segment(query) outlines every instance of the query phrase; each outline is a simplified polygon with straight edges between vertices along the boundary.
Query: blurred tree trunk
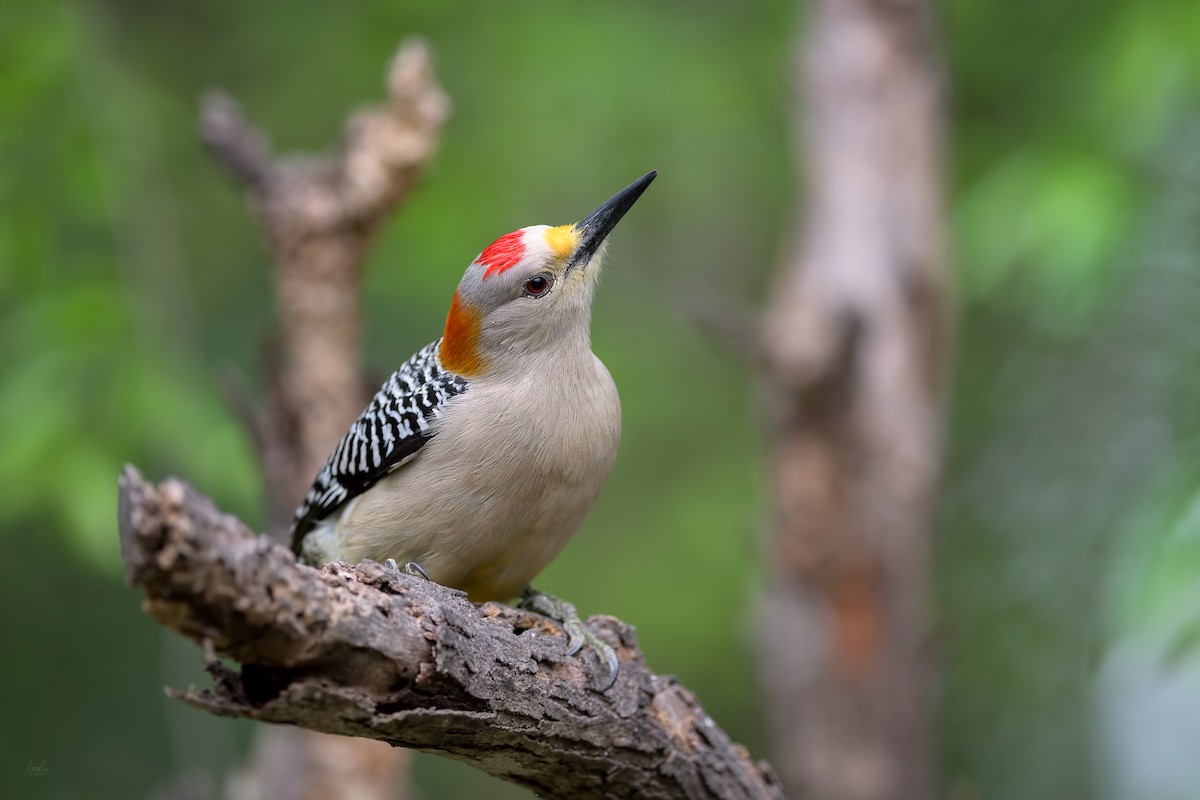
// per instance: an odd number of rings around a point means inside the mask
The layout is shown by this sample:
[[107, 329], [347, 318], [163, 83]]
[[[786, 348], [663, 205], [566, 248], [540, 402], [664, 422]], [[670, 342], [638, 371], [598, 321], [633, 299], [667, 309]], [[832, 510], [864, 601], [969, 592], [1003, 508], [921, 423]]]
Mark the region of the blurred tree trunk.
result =
[[[437, 147], [450, 106], [433, 73], [432, 54], [424, 43], [414, 40], [401, 45], [387, 71], [387, 102], [350, 116], [339, 149], [318, 157], [276, 157], [264, 135], [249, 123], [232, 97], [210, 94], [202, 107], [201, 136], [217, 158], [243, 186], [272, 249], [280, 325], [279, 338], [266, 366], [267, 400], [264, 408], [254, 408], [242, 398], [238, 404], [258, 446], [268, 489], [268, 531], [281, 541], [286, 537], [291, 515], [326, 458], [368, 401], [371, 393], [364, 378], [360, 352], [362, 266], [375, 233], [408, 195]], [[279, 800], [399, 800], [407, 795], [408, 751], [376, 741], [338, 737], [299, 729], [264, 727], [258, 734], [252, 763], [228, 780], [228, 800], [275, 798]]]
[[760, 641], [760, 660], [775, 745], [774, 760], [789, 796], [839, 800], [910, 800], [933, 797], [932, 693], [935, 679], [926, 637], [930, 547], [939, 477], [944, 376], [950, 342], [948, 270], [942, 248], [942, 79], [928, 0], [813, 0], [799, 50], [798, 153], [804, 171], [802, 211], [795, 225], [796, 238], [779, 272], [764, 323], [763, 347], [771, 397], [775, 524]]

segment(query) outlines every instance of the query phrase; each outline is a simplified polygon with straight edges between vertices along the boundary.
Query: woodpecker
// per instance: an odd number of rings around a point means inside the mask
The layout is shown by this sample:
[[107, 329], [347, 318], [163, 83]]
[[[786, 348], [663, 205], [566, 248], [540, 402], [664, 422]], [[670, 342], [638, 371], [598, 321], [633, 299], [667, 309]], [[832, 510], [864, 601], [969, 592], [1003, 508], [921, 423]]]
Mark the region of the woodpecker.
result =
[[621, 428], [619, 396], [610, 374], [589, 345], [591, 304], [608, 235], [657, 175], [653, 171], [627, 186], [578, 223], [558, 226], [534, 225], [500, 236], [470, 263], [453, 296], [442, 337], [422, 348], [389, 377], [328, 458], [296, 512], [291, 529], [293, 551], [308, 565], [372, 559], [465, 591], [471, 601], [507, 601], [520, 594], [524, 606], [562, 621], [572, 656], [586, 642], [608, 661], [610, 687], [618, 671], [615, 653], [583, 626], [571, 604], [533, 590], [529, 585], [573, 536], [603, 487], [615, 459]]

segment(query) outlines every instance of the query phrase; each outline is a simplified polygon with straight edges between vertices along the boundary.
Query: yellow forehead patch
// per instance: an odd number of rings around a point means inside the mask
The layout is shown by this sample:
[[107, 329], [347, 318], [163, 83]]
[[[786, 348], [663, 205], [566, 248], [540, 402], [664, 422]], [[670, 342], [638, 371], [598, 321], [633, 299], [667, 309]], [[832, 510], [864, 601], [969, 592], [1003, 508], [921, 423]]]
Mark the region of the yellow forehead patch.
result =
[[569, 224], [550, 228], [545, 231], [545, 240], [557, 257], [564, 258], [571, 254], [577, 245], [580, 238], [580, 234], [573, 225]]

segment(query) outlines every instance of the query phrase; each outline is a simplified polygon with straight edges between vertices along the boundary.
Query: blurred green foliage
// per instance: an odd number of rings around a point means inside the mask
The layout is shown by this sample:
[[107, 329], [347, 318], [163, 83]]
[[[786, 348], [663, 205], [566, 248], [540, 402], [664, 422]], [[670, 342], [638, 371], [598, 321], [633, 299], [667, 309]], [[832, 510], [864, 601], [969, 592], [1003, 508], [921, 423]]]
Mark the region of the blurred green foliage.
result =
[[[0, 533], [10, 557], [0, 562], [4, 659], [1, 797], [137, 797], [195, 771], [216, 776], [237, 760], [251, 729], [167, 703], [157, 687], [200, 682], [194, 648], [157, 630], [121, 583], [114, 523], [116, 474], [130, 460], [154, 477], [180, 473], [231, 511], [255, 522], [262, 489], [251, 449], [216, 387], [226, 371], [257, 388], [258, 353], [273, 324], [266, 256], [241, 198], [203, 153], [194, 135], [196, 98], [212, 84], [231, 89], [285, 150], [325, 147], [350, 106], [378, 98], [383, 65], [403, 35], [429, 37], [456, 110], [428, 179], [379, 239], [368, 269], [366, 362], [381, 376], [436, 334], [462, 267], [493, 236], [524, 224], [570, 222], [647, 168], [662, 175], [619, 232], [594, 317], [594, 344], [621, 388], [626, 422], [621, 454], [608, 488], [582, 532], [540, 582], [591, 612], [611, 612], [635, 623], [652, 666], [679, 675], [733, 735], [763, 753], [749, 632], [766, 518], [759, 400], [745, 370], [698, 335], [680, 310], [692, 290], [758, 304], [795, 203], [790, 135], [792, 42], [800, 14], [784, 0], [743, 3], [472, 4], [461, 2], [276, 3], [2, 0], [0, 19]], [[933, 620], [945, 673], [939, 718], [944, 784], [952, 797], [1169, 797], [1176, 765], [1144, 771], [1137, 751], [1182, 732], [1126, 715], [1112, 697], [1169, 687], [1200, 670], [1199, 380], [1200, 6], [1192, 0], [989, 3], [967, 0], [942, 7], [955, 143], [949, 208], [962, 313]], [[524, 796], [457, 765], [422, 758], [416, 771], [428, 797]], [[44, 761], [51, 774], [27, 778], [25, 763]]]

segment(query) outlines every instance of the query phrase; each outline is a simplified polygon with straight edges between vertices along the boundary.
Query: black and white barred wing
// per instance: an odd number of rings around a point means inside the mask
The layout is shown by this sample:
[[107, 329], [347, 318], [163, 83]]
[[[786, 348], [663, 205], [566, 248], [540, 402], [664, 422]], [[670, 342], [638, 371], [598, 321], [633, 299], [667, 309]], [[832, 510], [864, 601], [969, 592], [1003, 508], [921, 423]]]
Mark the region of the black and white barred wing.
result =
[[434, 434], [432, 424], [442, 413], [446, 402], [467, 390], [467, 380], [443, 370], [436, 356], [440, 339], [422, 349], [401, 366], [384, 384], [329, 457], [295, 514], [292, 526], [292, 548], [299, 554], [304, 537], [317, 523], [347, 501], [364, 492], [415, 454]]

